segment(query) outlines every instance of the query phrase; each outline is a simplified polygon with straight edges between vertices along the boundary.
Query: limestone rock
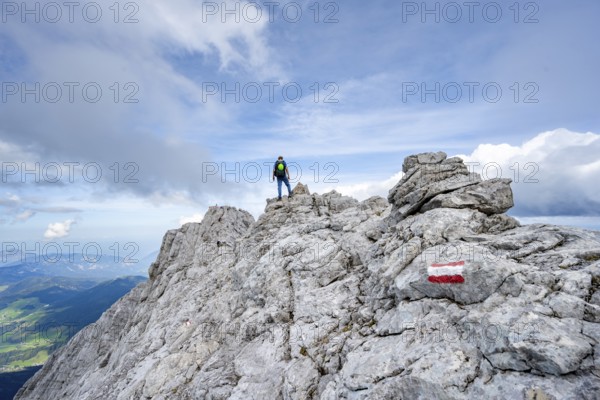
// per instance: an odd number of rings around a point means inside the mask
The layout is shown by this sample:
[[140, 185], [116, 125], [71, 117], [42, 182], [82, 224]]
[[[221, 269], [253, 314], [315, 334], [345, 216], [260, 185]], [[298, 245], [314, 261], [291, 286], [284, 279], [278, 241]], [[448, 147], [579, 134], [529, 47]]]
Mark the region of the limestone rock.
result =
[[405, 174], [402, 179], [390, 192], [388, 198], [393, 205], [392, 213], [396, 220], [401, 220], [415, 213], [428, 211], [437, 208], [466, 208], [478, 210], [488, 215], [499, 214], [503, 213], [513, 206], [513, 196], [509, 179], [494, 179], [483, 182], [479, 174], [469, 172], [460, 158], [447, 159], [445, 152], [427, 153], [407, 157], [403, 165], [403, 170]]
[[409, 156], [405, 158], [403, 165], [403, 172], [407, 172], [414, 167], [419, 164], [438, 164], [447, 159], [447, 154], [443, 152], [439, 152], [435, 153], [424, 153], [416, 155]]
[[[413, 300], [425, 297], [432, 298], [447, 298], [460, 304], [467, 304], [480, 303], [497, 291], [507, 278], [526, 269], [514, 261], [495, 256], [485, 246], [458, 242], [450, 242], [446, 244], [432, 247], [424, 252], [418, 257], [396, 277], [396, 292], [399, 300]], [[462, 275], [465, 283], [457, 284], [446, 284], [432, 283], [428, 281], [428, 266], [438, 264], [465, 262]]]
[[307, 185], [303, 185], [303, 184], [299, 182], [293, 190], [292, 193], [294, 196], [299, 195], [310, 195], [310, 192]]
[[422, 212], [436, 208], [471, 208], [482, 212], [488, 215], [504, 213], [514, 205], [512, 191], [510, 188], [510, 179], [493, 179], [473, 185], [465, 187], [449, 193], [444, 193], [436, 196], [420, 208]]
[[504, 213], [513, 203], [508, 180], [485, 181], [469, 172], [461, 160], [439, 152], [406, 157], [403, 166], [404, 176], [385, 199], [376, 196], [361, 202], [334, 191], [319, 195], [298, 184], [293, 198], [278, 202], [269, 198], [264, 213], [255, 221], [249, 213], [232, 207], [211, 207], [201, 223], [192, 223], [166, 233], [157, 259], [149, 268], [149, 278], [108, 309], [97, 322], [85, 328], [54, 354], [20, 391], [15, 399], [240, 399], [331, 399], [597, 399], [600, 392], [600, 233], [581, 229], [541, 225], [522, 226]]

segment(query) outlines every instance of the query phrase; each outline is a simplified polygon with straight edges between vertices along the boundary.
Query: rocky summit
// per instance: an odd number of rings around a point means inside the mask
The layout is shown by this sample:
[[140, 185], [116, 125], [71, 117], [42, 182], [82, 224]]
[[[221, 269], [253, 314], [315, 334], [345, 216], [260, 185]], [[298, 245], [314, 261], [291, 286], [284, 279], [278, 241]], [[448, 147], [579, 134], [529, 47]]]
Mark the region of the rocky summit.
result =
[[361, 202], [338, 193], [311, 194], [305, 185], [296, 187], [293, 199], [268, 200], [264, 214], [256, 220], [247, 212], [231, 207], [210, 207], [201, 223], [191, 223], [165, 234], [159, 256], [149, 269], [149, 281], [142, 283], [50, 357], [41, 370], [22, 387], [15, 399], [237, 399], [241, 400], [290, 399], [532, 399], [600, 399], [600, 232], [541, 224], [523, 226], [505, 213], [514, 203], [509, 179], [484, 180], [468, 170], [462, 161], [440, 152], [415, 155], [404, 160], [402, 180], [390, 191], [388, 199], [373, 197]]

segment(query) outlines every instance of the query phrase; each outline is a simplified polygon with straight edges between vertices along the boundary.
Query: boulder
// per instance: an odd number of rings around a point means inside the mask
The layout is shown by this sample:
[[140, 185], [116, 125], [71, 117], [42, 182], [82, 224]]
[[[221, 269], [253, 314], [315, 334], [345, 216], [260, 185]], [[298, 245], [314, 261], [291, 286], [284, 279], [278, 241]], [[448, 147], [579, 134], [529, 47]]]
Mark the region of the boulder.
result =
[[403, 164], [404, 177], [390, 192], [388, 198], [393, 207], [392, 212], [393, 218], [398, 221], [416, 213], [428, 211], [437, 208], [465, 208], [478, 210], [488, 215], [501, 214], [505, 212], [513, 206], [513, 196], [509, 179], [494, 179], [482, 182], [481, 175], [474, 173], [470, 173], [460, 158], [453, 158], [447, 159], [444, 152], [426, 153], [408, 157]]

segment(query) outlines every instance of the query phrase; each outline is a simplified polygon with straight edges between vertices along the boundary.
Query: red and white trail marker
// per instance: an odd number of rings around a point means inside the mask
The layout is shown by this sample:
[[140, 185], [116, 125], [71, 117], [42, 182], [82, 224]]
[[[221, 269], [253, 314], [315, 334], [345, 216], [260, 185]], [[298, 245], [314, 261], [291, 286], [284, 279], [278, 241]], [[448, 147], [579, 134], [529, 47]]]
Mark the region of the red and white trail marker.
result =
[[440, 264], [433, 264], [427, 268], [428, 276], [428, 281], [432, 283], [453, 284], [464, 283], [464, 278], [462, 274], [465, 263], [464, 261], [455, 262]]

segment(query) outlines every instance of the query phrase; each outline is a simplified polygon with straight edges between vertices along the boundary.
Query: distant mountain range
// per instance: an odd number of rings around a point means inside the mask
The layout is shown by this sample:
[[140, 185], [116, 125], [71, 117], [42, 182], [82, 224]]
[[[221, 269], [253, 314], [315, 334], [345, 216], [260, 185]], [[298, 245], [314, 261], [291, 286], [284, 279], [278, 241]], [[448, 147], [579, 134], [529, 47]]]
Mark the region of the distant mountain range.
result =
[[[33, 374], [52, 352], [65, 343], [77, 332], [85, 326], [96, 321], [105, 310], [139, 283], [146, 280], [146, 276], [130, 276], [107, 280], [92, 274], [87, 278], [82, 272], [80, 277], [58, 276], [50, 276], [48, 272], [56, 273], [67, 270], [65, 265], [58, 265], [53, 270], [43, 265], [19, 264], [0, 269], [0, 399], [12, 399], [17, 390]], [[108, 272], [117, 272], [109, 269]]]
[[136, 262], [131, 262], [123, 258], [116, 258], [112, 255], [103, 255], [97, 262], [89, 256], [81, 254], [64, 255], [58, 254], [46, 254], [42, 256], [19, 254], [0, 254], [0, 282], [16, 282], [32, 276], [57, 276], [88, 279], [93, 278], [112, 279], [124, 276], [147, 276], [147, 272], [150, 265], [156, 258], [159, 251], [155, 251], [142, 258], [136, 260]]

